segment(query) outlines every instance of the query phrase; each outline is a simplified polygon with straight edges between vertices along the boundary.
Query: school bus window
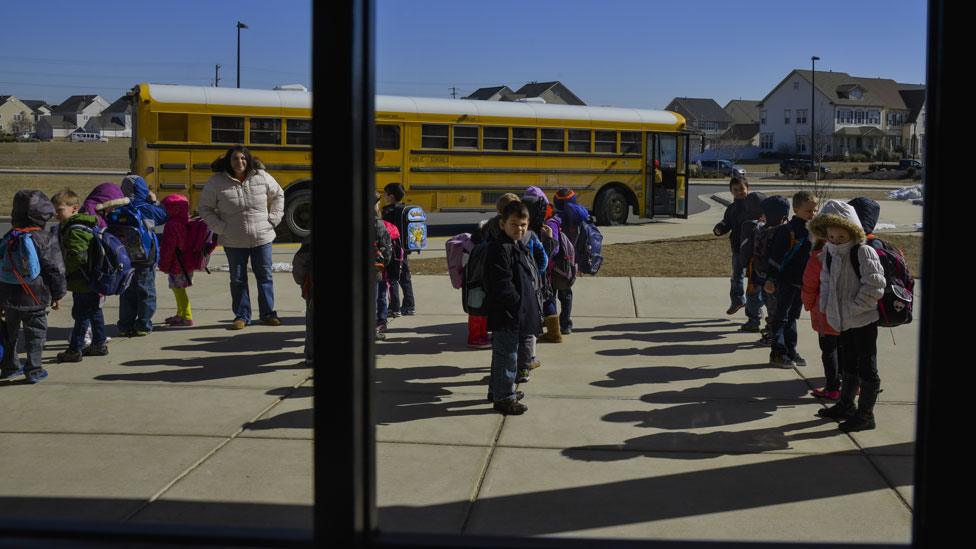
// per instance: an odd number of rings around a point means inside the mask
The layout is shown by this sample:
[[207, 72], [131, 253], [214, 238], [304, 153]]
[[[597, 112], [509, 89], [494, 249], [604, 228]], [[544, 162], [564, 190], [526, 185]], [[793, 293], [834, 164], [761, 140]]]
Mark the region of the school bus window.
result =
[[380, 150], [398, 150], [400, 147], [400, 127], [396, 125], [384, 124], [378, 124], [376, 127], [376, 148]]
[[624, 154], [641, 153], [641, 141], [640, 132], [620, 132], [620, 152]]
[[422, 126], [422, 148], [432, 148], [449, 149], [449, 126], [445, 125], [430, 125], [426, 124]]
[[212, 134], [211, 141], [214, 143], [225, 143], [244, 144], [244, 117], [224, 117], [214, 116], [212, 119]]
[[454, 132], [453, 147], [456, 149], [478, 149], [478, 126], [454, 126]]
[[569, 130], [569, 134], [568, 139], [570, 152], [590, 152], [590, 148], [591, 132], [588, 130]]
[[541, 145], [542, 151], [561, 152], [565, 152], [564, 134], [565, 134], [564, 130], [558, 129], [541, 129]]
[[486, 150], [508, 150], [508, 127], [484, 127], [483, 144], [483, 148]]
[[158, 113], [158, 122], [159, 132], [158, 141], [174, 141], [183, 142], [187, 141], [187, 114]]
[[286, 121], [286, 144], [293, 145], [311, 145], [311, 136], [312, 124], [311, 120], [303, 119], [291, 119]]
[[526, 151], [537, 151], [537, 128], [513, 128], [512, 141], [512, 146], [513, 150]]
[[249, 143], [254, 144], [268, 144], [281, 145], [281, 120], [270, 118], [251, 118], [249, 122], [250, 130], [250, 138]]
[[616, 132], [610, 131], [595, 131], [595, 152], [600, 153], [616, 153]]

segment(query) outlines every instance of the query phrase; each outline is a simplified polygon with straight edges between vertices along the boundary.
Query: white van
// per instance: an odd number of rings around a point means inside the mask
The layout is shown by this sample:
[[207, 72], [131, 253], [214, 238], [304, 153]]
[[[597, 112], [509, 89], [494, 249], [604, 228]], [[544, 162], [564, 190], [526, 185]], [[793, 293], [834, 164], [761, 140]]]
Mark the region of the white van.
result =
[[103, 142], [108, 142], [108, 139], [104, 137], [99, 133], [75, 132], [69, 135], [72, 142], [82, 142], [86, 141]]

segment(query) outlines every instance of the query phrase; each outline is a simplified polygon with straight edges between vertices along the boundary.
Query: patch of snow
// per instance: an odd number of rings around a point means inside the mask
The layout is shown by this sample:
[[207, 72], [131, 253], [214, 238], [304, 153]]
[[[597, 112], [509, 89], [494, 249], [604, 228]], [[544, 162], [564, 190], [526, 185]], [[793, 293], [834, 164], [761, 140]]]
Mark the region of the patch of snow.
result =
[[923, 195], [922, 185], [916, 185], [891, 191], [888, 194], [889, 198], [896, 200], [910, 200], [921, 199]]
[[896, 225], [888, 223], [880, 223], [876, 225], [875, 229], [878, 230], [893, 230], [897, 229]]
[[[272, 272], [293, 272], [293, 267], [291, 263], [272, 263]], [[214, 269], [214, 270], [218, 272], [230, 272], [230, 266], [226, 264]], [[248, 268], [248, 272], [253, 272], [249, 266]]]
[[920, 231], [919, 232], [923, 231], [923, 224], [921, 223], [915, 223], [916, 231]]

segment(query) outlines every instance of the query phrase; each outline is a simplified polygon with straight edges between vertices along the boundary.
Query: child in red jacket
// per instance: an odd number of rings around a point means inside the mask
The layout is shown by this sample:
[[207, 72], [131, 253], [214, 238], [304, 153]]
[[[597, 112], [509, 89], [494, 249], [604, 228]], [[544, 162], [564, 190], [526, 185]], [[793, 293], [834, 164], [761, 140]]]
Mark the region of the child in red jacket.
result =
[[818, 239], [814, 245], [804, 271], [801, 293], [801, 298], [805, 309], [810, 312], [813, 328], [818, 333], [822, 359], [825, 375], [825, 387], [811, 391], [812, 396], [837, 401], [840, 396], [840, 390], [841, 380], [839, 375], [838, 354], [839, 332], [829, 325], [826, 314], [819, 309], [820, 289], [820, 275], [822, 268], [822, 254], [826, 241]]

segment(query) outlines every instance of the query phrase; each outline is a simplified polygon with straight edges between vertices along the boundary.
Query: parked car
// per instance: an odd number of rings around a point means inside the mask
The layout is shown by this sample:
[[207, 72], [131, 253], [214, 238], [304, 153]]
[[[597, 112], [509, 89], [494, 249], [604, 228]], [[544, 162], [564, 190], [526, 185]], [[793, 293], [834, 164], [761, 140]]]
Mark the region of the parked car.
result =
[[734, 165], [732, 161], [728, 160], [700, 160], [696, 162], [700, 169], [701, 173], [718, 173], [724, 176], [731, 176], [733, 173], [744, 176], [746, 173], [745, 169], [740, 166]]
[[[799, 159], [791, 158], [780, 162], [780, 172], [784, 175], [803, 175], [814, 170], [814, 162], [809, 159]], [[830, 168], [821, 163], [819, 167], [820, 174], [825, 174], [831, 172]]]
[[872, 171], [900, 170], [917, 169], [921, 169], [922, 165], [920, 161], [912, 159], [902, 159], [898, 162], [880, 162], [869, 165], [869, 170]]
[[70, 135], [70, 140], [74, 142], [108, 142], [108, 138], [104, 137], [99, 133], [81, 132], [75, 132]]

